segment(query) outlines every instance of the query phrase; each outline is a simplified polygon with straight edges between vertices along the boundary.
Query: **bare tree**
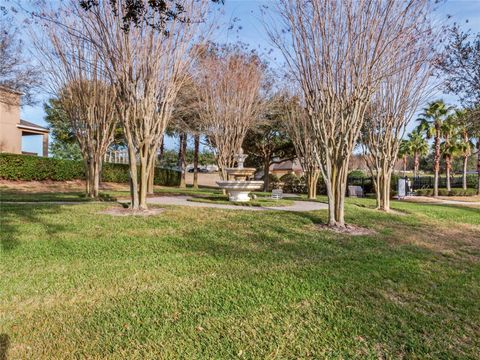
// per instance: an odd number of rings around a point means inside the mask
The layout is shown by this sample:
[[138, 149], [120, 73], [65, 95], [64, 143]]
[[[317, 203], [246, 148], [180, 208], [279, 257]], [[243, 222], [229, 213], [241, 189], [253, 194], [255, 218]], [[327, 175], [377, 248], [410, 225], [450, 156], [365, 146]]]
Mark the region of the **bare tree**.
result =
[[268, 33], [274, 45], [278, 47], [285, 57], [290, 72], [294, 75], [302, 90], [309, 120], [309, 130], [313, 133], [315, 153], [327, 190], [329, 205], [328, 225], [344, 227], [344, 207], [348, 170], [348, 163], [363, 124], [365, 111], [372, 95], [377, 89], [383, 79], [398, 70], [393, 60], [402, 58], [417, 37], [416, 22], [424, 16], [428, 7], [428, 0], [403, 1], [391, 0], [338, 0], [279, 0], [277, 7], [282, 21], [281, 27], [266, 24]]
[[309, 199], [316, 199], [317, 191], [317, 185], [320, 174], [320, 170], [315, 153], [314, 139], [312, 137], [312, 133], [307, 112], [304, 106], [301, 105], [298, 97], [296, 97], [287, 102], [284, 110], [285, 126], [294, 145], [297, 156], [301, 164], [303, 170], [306, 176], [306, 180]]
[[105, 71], [104, 65], [99, 54], [89, 41], [75, 35], [70, 31], [65, 31], [67, 24], [70, 29], [78, 29], [78, 24], [71, 21], [64, 12], [58, 14], [66, 16], [60, 20], [64, 26], [58, 26], [51, 22], [44, 23], [41, 29], [44, 29], [46, 41], [42, 42], [36, 39], [35, 45], [40, 55], [40, 60], [47, 72], [50, 88], [55, 95], [58, 105], [64, 113], [79, 145], [85, 165], [86, 173], [86, 192], [88, 197], [95, 198], [99, 197], [99, 188], [102, 160], [107, 149], [114, 139], [117, 122], [114, 103], [116, 98], [115, 88], [111, 85]]
[[24, 44], [22, 40], [18, 38], [18, 29], [11, 26], [11, 22], [5, 15], [0, 18], [0, 85], [23, 93], [22, 104], [33, 104], [34, 96], [34, 90], [40, 85], [41, 79], [41, 71], [26, 59], [24, 52]]
[[410, 50], [404, 57], [397, 59], [398, 71], [384, 79], [373, 96], [367, 111], [361, 139], [367, 165], [373, 178], [376, 192], [377, 210], [390, 211], [390, 205], [391, 176], [397, 159], [401, 140], [405, 134], [406, 126], [411, 120], [421, 102], [425, 99], [427, 83], [432, 73], [433, 65], [431, 49], [435, 38], [431, 30], [429, 21], [425, 18], [424, 22], [417, 22], [418, 29], [423, 27], [422, 31], [425, 35], [411, 44]]
[[212, 46], [204, 50], [199, 58], [195, 76], [197, 87], [197, 95], [199, 102], [199, 117], [202, 124], [203, 130], [216, 150], [216, 157], [222, 178], [226, 180], [226, 173], [225, 169], [234, 165], [234, 155], [239, 151], [248, 130], [257, 119], [261, 104], [260, 93], [263, 79], [264, 67], [259, 58], [254, 54], [249, 54], [236, 47], [213, 48]]
[[[103, 0], [80, 15], [87, 35], [99, 50], [108, 65], [109, 74], [116, 86], [118, 97], [116, 104], [118, 113], [123, 125], [129, 153], [132, 192], [132, 209], [147, 209], [146, 197], [148, 188], [148, 179], [154, 165], [156, 151], [160, 144], [162, 136], [171, 117], [172, 109], [177, 93], [188, 76], [189, 68], [199, 46], [193, 46], [209, 33], [209, 29], [200, 29], [205, 23], [210, 1], [206, 0], [181, 0], [182, 13], [165, 23], [161, 30], [143, 21], [125, 30], [123, 20], [128, 10], [128, 1], [114, 1], [115, 10], [111, 2]], [[145, 17], [153, 23], [161, 22], [161, 14], [151, 7], [145, 6]], [[146, 5], [148, 0], [142, 0]]]

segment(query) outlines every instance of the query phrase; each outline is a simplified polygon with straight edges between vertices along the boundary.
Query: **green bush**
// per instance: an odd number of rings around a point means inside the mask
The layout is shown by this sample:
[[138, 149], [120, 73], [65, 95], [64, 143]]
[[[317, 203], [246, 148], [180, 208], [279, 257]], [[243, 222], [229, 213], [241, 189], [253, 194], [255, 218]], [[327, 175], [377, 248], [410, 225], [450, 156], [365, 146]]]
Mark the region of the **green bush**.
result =
[[358, 170], [352, 170], [348, 175], [348, 177], [353, 178], [363, 178], [370, 177], [362, 170], [356, 169]]
[[476, 174], [467, 174], [467, 187], [470, 188], [476, 188], [478, 183], [478, 175]]
[[[277, 175], [275, 174], [269, 174], [269, 187], [268, 191], [279, 188], [281, 184]], [[265, 176], [262, 176], [261, 178], [262, 182], [265, 178]]]
[[26, 155], [6, 154], [0, 154], [0, 178], [8, 180], [23, 180], [27, 181], [38, 180], [45, 180], [64, 181], [76, 179], [85, 179], [85, 174], [83, 162], [76, 161], [64, 160]]
[[101, 177], [102, 177], [102, 181], [109, 182], [124, 183], [129, 182], [129, 178], [128, 165], [126, 164], [120, 164], [106, 163], [103, 164]]
[[283, 190], [288, 193], [306, 193], [307, 189], [305, 178], [306, 177], [299, 177], [297, 176], [293, 173], [289, 173], [280, 177], [280, 182], [284, 183], [283, 184]]
[[[40, 181], [44, 180], [63, 181], [81, 179], [85, 179], [85, 172], [84, 163], [80, 161], [63, 160], [52, 158], [47, 158], [28, 155], [22, 155], [1, 153], [0, 156], [0, 179], [11, 180], [19, 180], [30, 181], [35, 180]], [[102, 171], [102, 181], [108, 182], [127, 183], [129, 180], [128, 164], [118, 164], [104, 163]], [[175, 186], [180, 183], [180, 172], [168, 169], [156, 168], [154, 182], [156, 185]]]

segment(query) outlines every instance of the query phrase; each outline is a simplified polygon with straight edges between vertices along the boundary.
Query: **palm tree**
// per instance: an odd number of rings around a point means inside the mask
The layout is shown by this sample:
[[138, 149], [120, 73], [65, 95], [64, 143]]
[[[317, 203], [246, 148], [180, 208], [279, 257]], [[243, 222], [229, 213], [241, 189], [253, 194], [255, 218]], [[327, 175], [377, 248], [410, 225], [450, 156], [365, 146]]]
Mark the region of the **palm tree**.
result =
[[408, 156], [412, 154], [411, 148], [411, 144], [408, 140], [404, 139], [402, 139], [399, 146], [398, 157], [400, 159], [402, 159], [403, 169], [403, 175], [405, 175], [408, 160]]
[[458, 155], [458, 122], [459, 116], [461, 112], [457, 110], [454, 114], [449, 115], [447, 119], [442, 123], [441, 128], [441, 132], [444, 139], [440, 145], [440, 150], [442, 155], [445, 160], [446, 179], [446, 183], [447, 191], [451, 191], [451, 171], [453, 158]]
[[462, 179], [462, 186], [465, 191], [467, 188], [467, 172], [468, 160], [472, 153], [474, 146], [472, 139], [474, 135], [471, 127], [468, 121], [468, 114], [466, 110], [457, 110], [456, 113], [457, 117], [458, 129], [458, 133], [459, 139], [457, 145], [457, 149], [458, 155], [463, 158]]
[[414, 158], [414, 179], [418, 176], [419, 165], [420, 161], [420, 156], [424, 156], [427, 155], [429, 147], [427, 142], [423, 135], [417, 130], [412, 131], [408, 136], [409, 147], [410, 151]]
[[432, 102], [425, 108], [423, 112], [417, 120], [420, 123], [418, 128], [420, 132], [424, 132], [429, 139], [433, 137], [434, 141], [434, 195], [436, 198], [438, 195], [439, 176], [441, 152], [440, 147], [440, 140], [442, 136], [442, 125], [448, 117], [452, 108], [446, 105], [443, 100], [438, 100], [433, 102]]

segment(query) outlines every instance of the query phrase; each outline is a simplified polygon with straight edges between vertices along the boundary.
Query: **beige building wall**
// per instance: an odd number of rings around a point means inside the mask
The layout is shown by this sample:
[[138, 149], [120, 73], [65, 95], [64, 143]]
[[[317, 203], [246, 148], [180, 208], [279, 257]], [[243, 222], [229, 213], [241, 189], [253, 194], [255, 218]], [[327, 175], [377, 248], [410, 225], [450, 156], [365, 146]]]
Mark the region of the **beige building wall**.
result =
[[19, 122], [20, 116], [20, 95], [6, 91], [0, 88], [0, 152], [6, 152], [10, 153], [21, 154], [22, 150], [22, 137], [21, 130], [16, 127]]

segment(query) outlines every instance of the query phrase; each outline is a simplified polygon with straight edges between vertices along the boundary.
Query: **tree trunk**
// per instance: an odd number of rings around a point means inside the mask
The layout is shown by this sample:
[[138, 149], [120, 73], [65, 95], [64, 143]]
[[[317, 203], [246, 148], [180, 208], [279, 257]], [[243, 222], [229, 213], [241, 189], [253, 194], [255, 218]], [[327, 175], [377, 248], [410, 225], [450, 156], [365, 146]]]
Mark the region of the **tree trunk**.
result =
[[147, 190], [147, 194], [151, 195], [154, 194], [154, 182], [155, 170], [155, 166], [153, 166], [149, 174], [148, 179]]
[[89, 190], [88, 197], [90, 198], [94, 198], [94, 187], [95, 167], [95, 162], [92, 156], [89, 160], [88, 180], [89, 184]]
[[91, 189], [90, 174], [90, 161], [87, 157], [86, 160], [84, 157], [85, 176], [85, 194], [88, 198], [89, 197], [91, 192], [90, 187]]
[[87, 160], [84, 160], [85, 170], [86, 180], [85, 178], [86, 190], [86, 195], [88, 198], [95, 199], [99, 197], [100, 172], [101, 166], [101, 155], [98, 159], [95, 155], [87, 155]]
[[480, 137], [478, 137], [477, 140], [477, 195], [480, 195]]
[[181, 133], [180, 136], [179, 154], [179, 158], [178, 162], [181, 172], [181, 178], [179, 187], [182, 188], [186, 188], [186, 182], [185, 165], [185, 161], [187, 145], [187, 134], [185, 133]]
[[93, 172], [92, 181], [93, 189], [93, 193], [92, 191], [93, 198], [98, 199], [99, 195], [100, 176], [101, 162], [102, 157], [100, 156], [94, 161]]
[[415, 150], [414, 157], [414, 178], [416, 178], [418, 177], [419, 163], [419, 153], [416, 151]]
[[386, 212], [390, 211], [390, 197], [391, 177], [392, 169], [383, 168], [378, 170], [377, 172], [375, 184], [376, 196], [377, 209], [382, 211], [386, 211]]
[[308, 197], [309, 200], [315, 200], [317, 195], [317, 185], [319, 177], [319, 173], [320, 174], [318, 170], [309, 170], [311, 171], [307, 171], [306, 176], [307, 183]]
[[451, 190], [450, 176], [451, 166], [451, 159], [450, 155], [446, 155], [445, 157], [446, 173], [446, 183], [447, 191], [450, 192]]
[[198, 189], [198, 173], [199, 157], [200, 137], [197, 133], [194, 137], [194, 153], [193, 164], [194, 168], [193, 179], [193, 188]]
[[463, 162], [462, 181], [462, 186], [463, 190], [466, 190], [467, 188], [467, 176], [468, 162], [469, 156], [467, 155], [466, 154], [463, 158]]
[[263, 191], [266, 192], [268, 192], [270, 187], [270, 179], [269, 175], [270, 161], [270, 157], [268, 156], [267, 155], [264, 159], [264, 166], [263, 164], [264, 170], [264, 187]]
[[165, 148], [164, 143], [164, 139], [165, 135], [163, 135], [160, 143], [159, 154], [159, 161], [163, 159], [164, 151]]
[[436, 130], [434, 142], [434, 173], [434, 197], [438, 197], [439, 178], [440, 162], [440, 132], [438, 128], [436, 128]]
[[139, 201], [138, 182], [138, 178], [137, 161], [135, 151], [132, 145], [129, 142], [128, 146], [129, 164], [130, 178], [131, 206], [132, 210], [139, 210]]
[[139, 188], [138, 190], [139, 194], [139, 209], [144, 210], [148, 209], [146, 201], [147, 195], [148, 179], [150, 172], [148, 166], [148, 146], [144, 145], [142, 150], [140, 152], [140, 169], [139, 184], [138, 182]]
[[328, 172], [325, 172], [330, 175], [325, 180], [327, 190], [328, 202], [328, 226], [335, 227], [345, 227], [344, 212], [345, 193], [346, 189], [348, 170], [348, 161], [346, 161], [341, 164], [332, 164]]

